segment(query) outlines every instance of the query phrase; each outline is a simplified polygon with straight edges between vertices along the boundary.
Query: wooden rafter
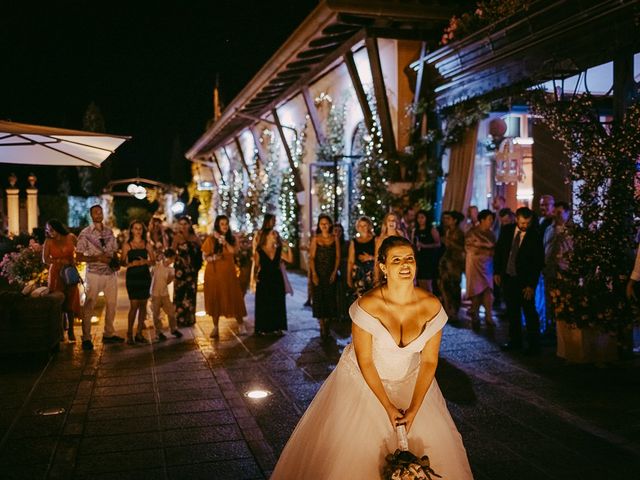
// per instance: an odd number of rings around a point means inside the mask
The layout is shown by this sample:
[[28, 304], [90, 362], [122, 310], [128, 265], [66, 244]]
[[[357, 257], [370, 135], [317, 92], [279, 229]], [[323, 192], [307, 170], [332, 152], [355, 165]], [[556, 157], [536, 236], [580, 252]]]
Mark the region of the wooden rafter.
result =
[[376, 103], [376, 107], [380, 123], [384, 150], [391, 154], [395, 153], [395, 138], [393, 130], [389, 106], [379, 53], [377, 38], [367, 36], [365, 40], [366, 47], [369, 55], [369, 61], [372, 73], [372, 78]]
[[301, 91], [311, 122], [313, 128], [315, 133], [318, 144], [321, 144], [325, 142], [325, 137], [320, 120], [317, 109], [310, 92], [308, 86], [304, 86]]
[[362, 111], [365, 123], [367, 129], [371, 129], [373, 125], [373, 118], [370, 106], [363, 86], [355, 64], [352, 51], [350, 50], [344, 54], [343, 59], [346, 66], [360, 106]]
[[289, 164], [294, 176], [294, 181], [296, 192], [304, 191], [303, 183], [302, 183], [298, 169], [294, 162], [290, 148], [288, 142], [284, 133], [284, 130], [278, 116], [276, 109], [273, 109], [271, 112], [285, 150]]

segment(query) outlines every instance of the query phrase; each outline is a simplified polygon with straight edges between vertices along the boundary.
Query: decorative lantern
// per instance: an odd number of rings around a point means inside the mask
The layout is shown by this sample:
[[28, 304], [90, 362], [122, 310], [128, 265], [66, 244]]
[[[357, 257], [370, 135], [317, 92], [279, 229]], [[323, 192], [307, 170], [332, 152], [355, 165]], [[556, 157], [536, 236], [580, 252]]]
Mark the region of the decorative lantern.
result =
[[496, 168], [495, 180], [497, 184], [516, 184], [524, 180], [525, 176], [523, 166], [523, 159], [524, 155], [523, 147], [519, 144], [514, 142], [513, 138], [508, 138], [504, 140], [495, 156]]

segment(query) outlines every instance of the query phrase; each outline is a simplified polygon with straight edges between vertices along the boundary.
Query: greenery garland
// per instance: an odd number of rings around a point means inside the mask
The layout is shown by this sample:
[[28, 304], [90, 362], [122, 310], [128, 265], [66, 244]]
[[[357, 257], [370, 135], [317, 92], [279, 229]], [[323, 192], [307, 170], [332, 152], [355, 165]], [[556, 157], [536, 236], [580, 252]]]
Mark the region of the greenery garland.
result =
[[262, 218], [265, 212], [261, 200], [264, 188], [264, 169], [260, 162], [259, 156], [256, 151], [253, 161], [254, 168], [253, 173], [253, 178], [250, 177], [247, 191], [245, 199], [246, 200], [245, 209], [245, 224], [248, 231], [253, 232], [261, 227]]
[[392, 195], [387, 189], [389, 160], [384, 155], [382, 139], [382, 134], [376, 109], [375, 100], [372, 95], [367, 95], [372, 112], [373, 124], [369, 130], [364, 129], [359, 132], [357, 141], [364, 146], [363, 158], [355, 163], [352, 194], [355, 201], [352, 207], [352, 218], [356, 219], [361, 216], [366, 215], [371, 219], [376, 229], [380, 227], [384, 216], [389, 211]]
[[[339, 105], [331, 104], [329, 113], [327, 119], [327, 133], [325, 141], [318, 144], [316, 153], [318, 162], [334, 163], [334, 157], [338, 157], [338, 166], [342, 163], [345, 145], [345, 133], [346, 103]], [[314, 189], [318, 203], [319, 213], [327, 214], [333, 218], [334, 212], [334, 202], [337, 201], [339, 214], [344, 201], [344, 194], [341, 188], [337, 194], [337, 199], [334, 199], [334, 181], [335, 173], [332, 167], [323, 166], [315, 169], [314, 176]], [[344, 168], [339, 167], [338, 178], [338, 185], [344, 184]], [[334, 219], [337, 223], [340, 219]]]
[[[300, 231], [299, 220], [299, 206], [296, 193], [295, 184], [295, 179], [293, 171], [289, 166], [283, 172], [280, 189], [279, 201], [282, 227], [280, 232], [283, 238], [291, 248], [296, 248], [299, 242]], [[306, 135], [306, 124], [295, 138], [291, 151], [294, 165], [297, 169], [301, 163], [305, 153]]]
[[573, 251], [570, 256], [568, 270], [558, 277], [552, 294], [557, 318], [581, 327], [595, 326], [604, 331], [621, 333], [630, 327], [633, 321], [625, 295], [625, 285], [633, 260], [631, 253], [634, 236], [633, 218], [640, 212], [635, 194], [634, 180], [640, 151], [640, 104], [634, 104], [626, 112], [624, 120], [619, 124], [602, 124], [591, 95], [580, 95], [567, 102], [553, 102], [550, 96], [537, 91], [532, 97], [530, 104], [534, 113], [541, 116], [556, 138], [561, 141], [569, 163], [570, 181], [574, 182], [575, 200], [574, 207], [574, 223], [568, 227], [573, 243]]

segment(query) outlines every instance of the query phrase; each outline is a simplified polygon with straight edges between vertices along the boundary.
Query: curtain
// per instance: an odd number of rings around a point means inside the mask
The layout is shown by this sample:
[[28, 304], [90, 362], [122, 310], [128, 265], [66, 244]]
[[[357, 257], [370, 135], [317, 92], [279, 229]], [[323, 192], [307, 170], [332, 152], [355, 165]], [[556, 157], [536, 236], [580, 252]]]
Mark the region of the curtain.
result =
[[456, 210], [465, 214], [471, 200], [478, 131], [478, 122], [474, 122], [464, 133], [460, 142], [450, 147], [449, 169], [443, 201], [443, 211]]

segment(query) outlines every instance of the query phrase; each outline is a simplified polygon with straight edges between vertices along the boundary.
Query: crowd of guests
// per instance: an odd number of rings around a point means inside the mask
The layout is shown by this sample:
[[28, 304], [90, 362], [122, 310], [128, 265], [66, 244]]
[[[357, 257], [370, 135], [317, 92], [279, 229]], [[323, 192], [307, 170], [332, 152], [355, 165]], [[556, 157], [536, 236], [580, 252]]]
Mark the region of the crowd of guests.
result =
[[[526, 349], [534, 353], [539, 349], [540, 334], [553, 325], [553, 313], [549, 293], [558, 272], [567, 268], [567, 254], [572, 246], [565, 229], [570, 213], [569, 205], [545, 194], [541, 199], [539, 216], [525, 206], [511, 212], [502, 197], [495, 197], [490, 211], [470, 206], [465, 215], [456, 211], [444, 211], [437, 227], [431, 212], [412, 208], [387, 213], [381, 223], [380, 233], [376, 236], [372, 221], [365, 216], [356, 220], [354, 238], [346, 238], [344, 227], [325, 214], [318, 216], [315, 233], [308, 246], [309, 302], [323, 339], [328, 338], [331, 321], [348, 319], [348, 306], [381, 280], [376, 263], [379, 247], [386, 238], [396, 236], [409, 239], [415, 249], [418, 286], [439, 296], [448, 317], [459, 319], [464, 294], [471, 302], [467, 312], [472, 328], [479, 329], [482, 321], [490, 328], [495, 325], [493, 310], [505, 303], [510, 339], [503, 349]], [[43, 258], [49, 266], [49, 289], [64, 292], [64, 323], [69, 341], [74, 341], [73, 319], [82, 318], [82, 348], [92, 350], [91, 319], [98, 295], [102, 292], [106, 303], [103, 343], [147, 343], [143, 333], [148, 309], [152, 315], [157, 341], [166, 340], [168, 335], [182, 337], [180, 328], [194, 325], [196, 318], [196, 297], [199, 273], [204, 263], [204, 301], [206, 314], [213, 319], [212, 339], [219, 337], [219, 317], [236, 318], [238, 335], [248, 333], [244, 321], [247, 311], [237, 265], [238, 241], [227, 217], [222, 214], [215, 219], [212, 233], [203, 238], [197, 235], [188, 216], [180, 217], [173, 229], [154, 216], [148, 225], [138, 220], [132, 221], [127, 232], [118, 237], [104, 223], [102, 207], [95, 205], [90, 210], [92, 224], [81, 231], [77, 238], [57, 219], [47, 221]], [[292, 248], [279, 236], [274, 215], [266, 214], [261, 229], [253, 233], [251, 287], [255, 294], [255, 335], [282, 334], [287, 330], [286, 294], [292, 292], [284, 266], [293, 262]], [[126, 338], [115, 335], [114, 323], [117, 294], [117, 271], [124, 267], [126, 289], [130, 302]], [[60, 268], [86, 261], [85, 300], [81, 308], [79, 285], [64, 285], [60, 278]], [[525, 318], [526, 336], [522, 335], [521, 318]], [[168, 331], [163, 326], [162, 313], [168, 318]]]

